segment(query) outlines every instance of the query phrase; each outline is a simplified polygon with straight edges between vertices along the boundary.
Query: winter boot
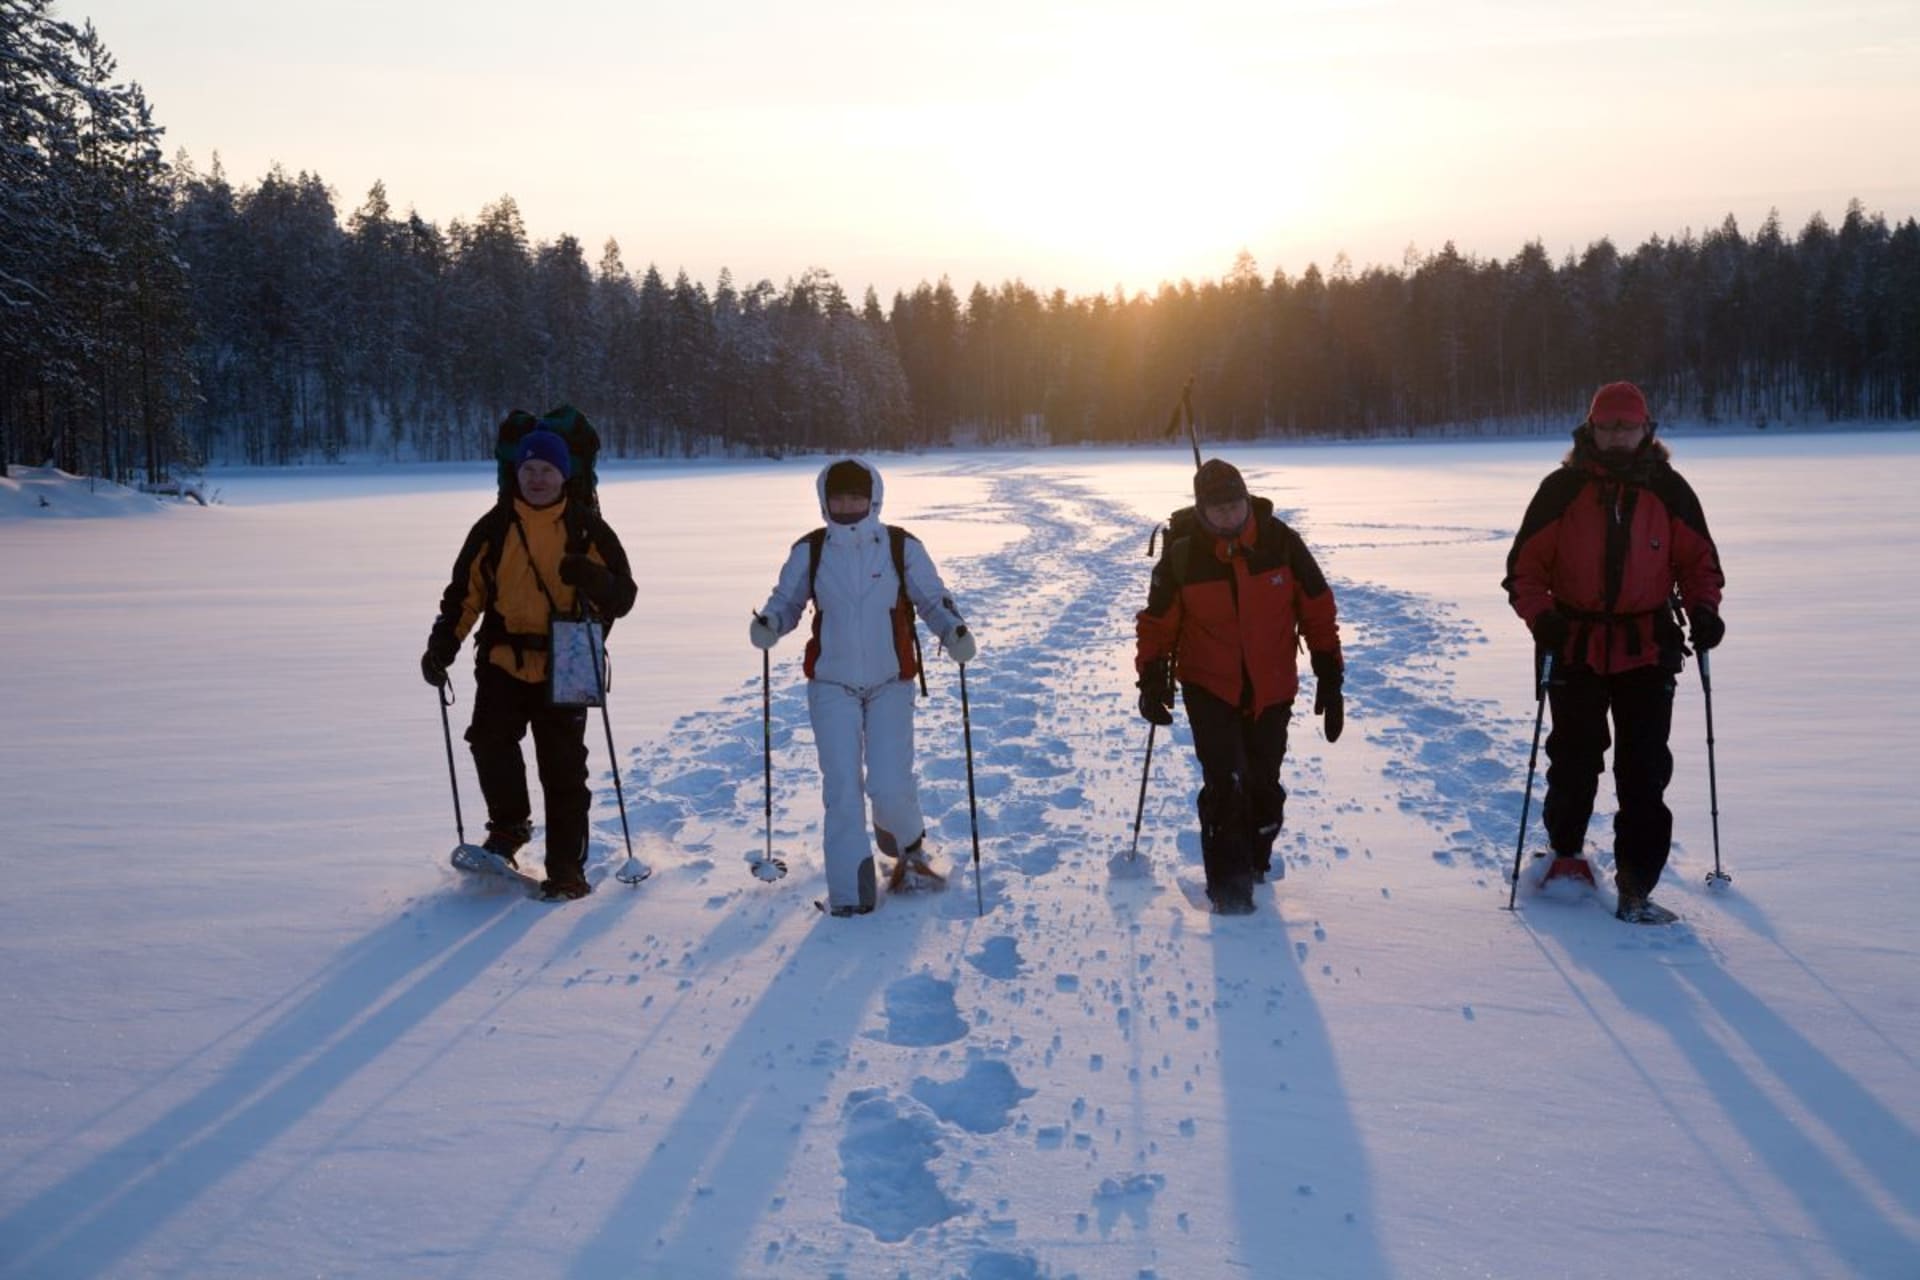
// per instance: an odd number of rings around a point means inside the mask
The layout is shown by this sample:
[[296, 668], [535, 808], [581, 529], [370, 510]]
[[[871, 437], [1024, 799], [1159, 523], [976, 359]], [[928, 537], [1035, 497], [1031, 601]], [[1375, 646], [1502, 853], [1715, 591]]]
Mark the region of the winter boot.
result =
[[1615, 914], [1617, 919], [1627, 923], [1643, 925], [1663, 925], [1675, 923], [1679, 919], [1675, 913], [1653, 902], [1648, 896], [1632, 894], [1622, 891]]
[[498, 823], [489, 821], [487, 825], [488, 834], [482, 844], [483, 848], [499, 857], [510, 867], [517, 868], [516, 852], [531, 840], [532, 830], [530, 822]]
[[555, 902], [578, 900], [592, 894], [592, 885], [583, 877], [550, 878], [542, 881], [540, 885], [541, 896], [544, 901]]

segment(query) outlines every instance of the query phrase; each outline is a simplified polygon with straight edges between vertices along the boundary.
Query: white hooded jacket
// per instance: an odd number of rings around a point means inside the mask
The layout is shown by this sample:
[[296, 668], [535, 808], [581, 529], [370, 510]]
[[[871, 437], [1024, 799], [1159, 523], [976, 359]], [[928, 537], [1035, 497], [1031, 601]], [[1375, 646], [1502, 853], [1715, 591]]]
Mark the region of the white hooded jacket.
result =
[[[870, 512], [853, 525], [835, 523], [827, 509], [824, 479], [833, 462], [821, 470], [815, 481], [826, 532], [813, 589], [820, 616], [820, 652], [812, 677], [856, 689], [870, 689], [901, 677], [891, 614], [901, 592], [882, 515], [884, 486], [879, 470], [862, 458], [849, 458], [873, 477]], [[921, 619], [945, 643], [964, 622], [923, 545], [910, 536], [903, 546], [907, 596]], [[794, 544], [762, 612], [781, 636], [798, 626], [809, 599], [809, 546], [804, 536]]]

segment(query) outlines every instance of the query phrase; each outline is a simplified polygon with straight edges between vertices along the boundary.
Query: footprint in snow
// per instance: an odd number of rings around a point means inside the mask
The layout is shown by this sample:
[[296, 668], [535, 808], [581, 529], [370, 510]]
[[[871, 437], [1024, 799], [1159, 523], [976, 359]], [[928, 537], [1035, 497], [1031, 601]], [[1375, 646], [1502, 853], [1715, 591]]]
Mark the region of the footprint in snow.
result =
[[987, 938], [979, 951], [967, 954], [966, 959], [980, 972], [990, 977], [1001, 979], [1010, 979], [1018, 976], [1025, 970], [1018, 951], [1017, 939], [1006, 934]]
[[976, 1058], [970, 1061], [964, 1074], [956, 1080], [941, 1083], [925, 1077], [917, 1078], [911, 1087], [912, 1094], [942, 1120], [975, 1133], [994, 1133], [1005, 1127], [1012, 1109], [1036, 1091], [1021, 1084], [1006, 1063], [993, 1059]]
[[892, 983], [883, 994], [888, 1027], [880, 1038], [889, 1043], [906, 1046], [929, 1046], [953, 1042], [966, 1036], [967, 1026], [958, 1014], [952, 984], [924, 974], [915, 974]]
[[995, 1250], [976, 1254], [969, 1264], [965, 1280], [1042, 1280], [1046, 1273], [1041, 1270], [1038, 1262], [1030, 1255], [1019, 1255]]
[[938, 1122], [917, 1108], [900, 1106], [881, 1089], [865, 1089], [849, 1094], [843, 1108], [845, 1128], [839, 1147], [844, 1185], [839, 1199], [843, 1221], [869, 1230], [879, 1240], [890, 1243], [904, 1241], [918, 1229], [932, 1227], [956, 1215], [961, 1208], [947, 1198], [928, 1166], [940, 1153]]

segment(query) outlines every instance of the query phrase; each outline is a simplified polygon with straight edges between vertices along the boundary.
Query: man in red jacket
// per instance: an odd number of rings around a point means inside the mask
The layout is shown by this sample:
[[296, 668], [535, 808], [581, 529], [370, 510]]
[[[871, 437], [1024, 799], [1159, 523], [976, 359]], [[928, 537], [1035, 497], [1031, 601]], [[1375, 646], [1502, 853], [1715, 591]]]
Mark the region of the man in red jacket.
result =
[[1553, 654], [1554, 670], [1548, 693], [1554, 727], [1545, 744], [1549, 761], [1543, 819], [1553, 851], [1561, 858], [1581, 858], [1613, 719], [1617, 810], [1614, 823], [1617, 917], [1633, 923], [1666, 923], [1674, 917], [1649, 899], [1669, 857], [1673, 817], [1662, 799], [1673, 769], [1668, 743], [1673, 696], [1685, 640], [1668, 602], [1678, 598], [1697, 649], [1712, 649], [1724, 636], [1718, 610], [1725, 578], [1697, 496], [1671, 465], [1641, 390], [1626, 381], [1600, 387], [1561, 467], [1540, 483], [1509, 553], [1504, 584], [1513, 609], [1531, 629], [1539, 654]]
[[1297, 637], [1305, 634], [1316, 679], [1315, 714], [1322, 714], [1327, 741], [1337, 741], [1344, 723], [1343, 670], [1334, 597], [1318, 566], [1297, 533], [1273, 515], [1271, 502], [1251, 497], [1238, 470], [1216, 458], [1197, 471], [1192, 522], [1177, 517], [1153, 574], [1147, 608], [1136, 616], [1140, 714], [1156, 725], [1170, 725], [1176, 675], [1180, 682], [1204, 781], [1198, 802], [1208, 896], [1217, 914], [1252, 913], [1252, 889], [1270, 871], [1272, 846], [1283, 824], [1286, 792], [1279, 780], [1293, 702], [1298, 691]]

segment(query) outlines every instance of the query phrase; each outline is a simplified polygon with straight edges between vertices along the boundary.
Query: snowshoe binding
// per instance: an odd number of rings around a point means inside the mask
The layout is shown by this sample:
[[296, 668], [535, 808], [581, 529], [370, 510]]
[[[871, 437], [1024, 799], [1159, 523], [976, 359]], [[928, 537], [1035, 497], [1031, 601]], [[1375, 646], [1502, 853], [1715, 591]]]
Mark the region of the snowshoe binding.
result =
[[947, 878], [935, 871], [926, 859], [920, 844], [918, 842], [902, 851], [888, 874], [888, 892], [940, 891], [947, 887]]
[[1541, 888], [1559, 879], [1575, 883], [1583, 883], [1588, 887], [1598, 887], [1591, 865], [1584, 856], [1577, 854], [1555, 854], [1552, 861], [1540, 878]]
[[487, 823], [488, 834], [480, 847], [503, 861], [508, 867], [518, 869], [516, 853], [532, 839], [531, 823], [523, 821], [515, 823]]

